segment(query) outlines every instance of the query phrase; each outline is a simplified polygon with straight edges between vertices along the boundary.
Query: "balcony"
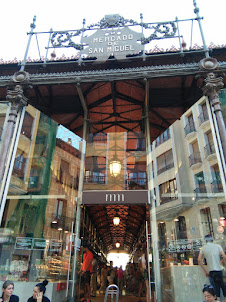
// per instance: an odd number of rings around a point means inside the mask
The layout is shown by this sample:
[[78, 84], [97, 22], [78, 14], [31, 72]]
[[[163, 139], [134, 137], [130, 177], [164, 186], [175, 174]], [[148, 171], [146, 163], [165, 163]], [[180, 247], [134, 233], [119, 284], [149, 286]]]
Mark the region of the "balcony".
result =
[[202, 162], [200, 152], [194, 152], [196, 153], [192, 153], [189, 157], [189, 162], [190, 166], [192, 169], [196, 169], [200, 167], [202, 164]]
[[172, 163], [170, 164], [165, 166], [157, 171], [157, 173], [158, 175], [168, 170], [169, 170], [174, 167], [174, 163]]
[[178, 195], [176, 193], [166, 192], [168, 193], [161, 194], [160, 199], [160, 205], [170, 202], [174, 200], [177, 200], [178, 199]]
[[208, 144], [204, 147], [205, 155], [205, 156], [207, 160], [211, 160], [216, 158], [216, 153], [214, 144]]
[[207, 197], [207, 193], [205, 185], [201, 186], [198, 186], [194, 191], [196, 196], [196, 200], [199, 199], [203, 199]]
[[84, 179], [84, 183], [87, 184], [105, 184], [105, 175], [88, 175], [90, 176], [85, 176]]
[[194, 135], [196, 131], [195, 127], [194, 122], [191, 122], [187, 124], [184, 129], [185, 133], [185, 136], [189, 138], [193, 136]]
[[156, 147], [157, 147], [163, 143], [171, 138], [169, 129], [166, 130], [166, 131], [159, 136], [156, 140]]
[[126, 182], [125, 189], [128, 190], [138, 190], [147, 189], [147, 180], [145, 176], [145, 178], [139, 177], [141, 178], [131, 179], [127, 179]]
[[222, 183], [218, 180], [219, 181], [215, 180], [211, 183], [211, 188], [213, 193], [222, 193], [223, 191], [223, 187]]
[[209, 121], [209, 118], [207, 110], [203, 111], [198, 117], [199, 123], [200, 126], [204, 124], [205, 122]]
[[73, 177], [73, 176], [67, 173], [65, 173], [60, 170], [58, 170], [57, 173], [56, 178], [56, 182], [62, 184], [60, 185], [66, 186], [72, 188], [76, 190], [78, 189], [78, 175], [77, 177]]

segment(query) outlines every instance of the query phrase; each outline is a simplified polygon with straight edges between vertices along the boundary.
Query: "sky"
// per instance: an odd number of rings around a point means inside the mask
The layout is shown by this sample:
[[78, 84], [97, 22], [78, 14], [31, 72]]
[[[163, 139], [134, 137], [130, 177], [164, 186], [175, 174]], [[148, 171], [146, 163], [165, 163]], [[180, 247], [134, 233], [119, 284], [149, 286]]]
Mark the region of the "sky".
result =
[[[81, 29], [83, 18], [85, 18], [88, 25], [98, 22], [107, 14], [118, 14], [127, 19], [131, 19], [140, 22], [140, 13], [143, 13], [143, 22], [174, 21], [176, 16], [179, 19], [195, 18], [193, 0], [164, 0], [160, 1], [146, 0], [139, 1], [123, 0], [106, 1], [100, 0], [73, 1], [71, 0], [58, 1], [46, 0], [22, 0], [18, 1], [14, 0], [7, 0], [1, 2], [0, 25], [0, 32], [1, 36], [0, 45], [0, 60], [9, 61], [15, 58], [22, 60], [25, 52], [28, 39], [27, 32], [29, 32], [33, 18], [36, 14], [36, 26], [35, 31], [39, 32], [43, 31], [56, 30], [64, 30]], [[200, 10], [199, 15], [205, 18], [201, 21], [207, 46], [212, 42], [217, 45], [226, 45], [225, 21], [226, 7], [226, 0], [196, 0], [198, 6]], [[179, 31], [185, 38], [186, 43], [190, 45], [190, 41], [191, 23], [183, 22], [183, 32]], [[35, 37], [33, 36], [30, 50], [28, 55], [32, 58], [38, 58], [39, 55], [37, 50]], [[41, 55], [45, 55], [44, 48], [47, 43], [43, 37], [39, 43]], [[75, 49], [70, 49], [65, 53], [67, 57], [75, 55]], [[199, 35], [193, 37], [192, 42], [201, 44]], [[161, 46], [161, 41], [155, 41], [147, 47], [154, 48], [156, 44]], [[194, 28], [196, 33], [199, 33], [198, 27]], [[170, 40], [171, 45], [177, 44]]]

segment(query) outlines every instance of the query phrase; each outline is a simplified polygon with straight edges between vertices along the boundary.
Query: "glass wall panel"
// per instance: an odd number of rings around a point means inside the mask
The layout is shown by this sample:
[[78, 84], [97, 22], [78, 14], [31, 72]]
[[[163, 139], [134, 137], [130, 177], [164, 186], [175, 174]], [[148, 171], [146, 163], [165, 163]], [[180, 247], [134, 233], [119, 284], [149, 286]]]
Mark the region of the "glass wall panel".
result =
[[87, 190], [141, 190], [147, 188], [146, 173], [146, 162], [145, 139], [144, 134], [140, 132], [112, 132], [105, 134], [106, 133], [89, 134], [88, 138], [86, 155], [84, 189]]
[[[14, 163], [1, 225], [0, 258], [0, 281], [9, 280], [17, 281], [17, 293], [21, 293], [20, 298], [25, 302], [32, 294], [33, 282], [37, 282], [46, 278], [50, 283], [49, 287], [53, 292], [53, 301], [63, 301], [62, 295], [59, 299], [59, 291], [65, 295], [67, 283], [69, 265], [71, 265], [70, 252], [73, 256], [72, 237], [72, 226], [74, 222], [75, 202], [77, 194], [80, 162], [80, 138], [45, 115], [31, 106], [27, 106]], [[28, 291], [23, 291], [25, 283], [21, 281], [26, 281]], [[57, 283], [63, 283], [62, 288], [57, 287]]]
[[[155, 211], [151, 210], [152, 214], [156, 213], [156, 226], [158, 230], [158, 252], [160, 260], [161, 291], [163, 302], [170, 301], [203, 301], [203, 295], [202, 290], [205, 283], [210, 284], [210, 280], [205, 273], [202, 266], [208, 271], [213, 269], [208, 261], [208, 252], [200, 252], [207, 243], [212, 252], [217, 243], [219, 250], [226, 251], [225, 217], [226, 205], [225, 179], [221, 172], [221, 162], [217, 153], [218, 147], [214, 141], [215, 132], [212, 128], [208, 114], [209, 105], [204, 96], [194, 105], [177, 121], [169, 128], [171, 136], [161, 144], [162, 135], [152, 143], [152, 159], [155, 173], [151, 183], [152, 190], [155, 194]], [[224, 269], [219, 253], [214, 253], [214, 258], [220, 265], [220, 270]], [[155, 263], [150, 265], [155, 268]], [[213, 244], [209, 239], [213, 238]], [[224, 279], [226, 273], [223, 271]], [[219, 270], [217, 266], [214, 270]], [[156, 289], [160, 285], [156, 284]]]

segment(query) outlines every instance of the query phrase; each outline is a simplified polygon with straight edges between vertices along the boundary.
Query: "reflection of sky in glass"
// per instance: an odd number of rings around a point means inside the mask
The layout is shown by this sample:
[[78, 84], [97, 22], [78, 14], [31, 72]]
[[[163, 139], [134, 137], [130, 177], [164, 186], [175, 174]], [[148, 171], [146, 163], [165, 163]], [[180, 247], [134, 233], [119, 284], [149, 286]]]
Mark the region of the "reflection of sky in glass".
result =
[[82, 139], [78, 136], [66, 128], [61, 125], [58, 126], [57, 134], [57, 138], [59, 138], [64, 141], [67, 142], [68, 142], [68, 139], [71, 139], [72, 145], [74, 148], [79, 149], [79, 143]]

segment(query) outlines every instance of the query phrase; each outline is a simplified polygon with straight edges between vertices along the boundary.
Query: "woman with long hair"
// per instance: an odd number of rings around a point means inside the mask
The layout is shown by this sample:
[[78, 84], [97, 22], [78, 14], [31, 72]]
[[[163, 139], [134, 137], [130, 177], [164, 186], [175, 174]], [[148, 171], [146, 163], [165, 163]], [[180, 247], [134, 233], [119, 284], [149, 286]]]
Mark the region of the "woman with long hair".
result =
[[19, 297], [15, 295], [12, 294], [14, 290], [14, 283], [12, 281], [8, 280], [4, 282], [2, 288], [2, 295], [0, 299], [0, 302], [19, 302]]

